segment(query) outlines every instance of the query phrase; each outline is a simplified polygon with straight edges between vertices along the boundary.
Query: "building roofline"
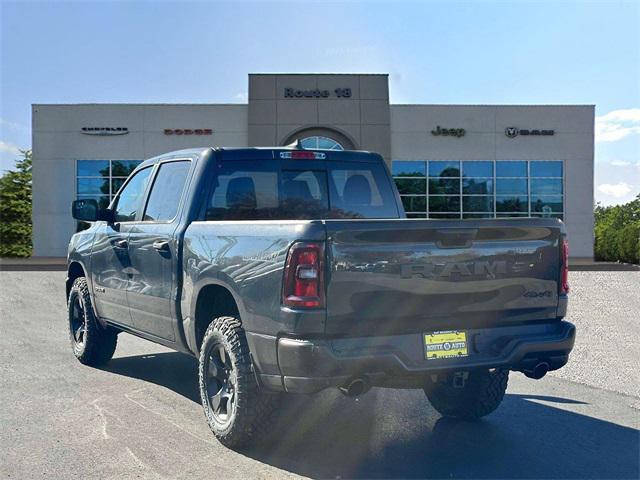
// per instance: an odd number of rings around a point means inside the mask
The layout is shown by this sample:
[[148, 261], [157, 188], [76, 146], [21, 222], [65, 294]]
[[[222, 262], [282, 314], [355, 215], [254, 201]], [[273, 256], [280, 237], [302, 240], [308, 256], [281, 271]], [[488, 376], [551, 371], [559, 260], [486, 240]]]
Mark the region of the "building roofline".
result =
[[[30, 104], [34, 107], [43, 106], [140, 106], [144, 107], [149, 106], [192, 106], [202, 107], [229, 106], [247, 107], [249, 103], [116, 103], [94, 102], [80, 102], [78, 103], [36, 103]], [[389, 107], [590, 107], [595, 108], [596, 104], [445, 104], [415, 103], [390, 103]]]
[[413, 103], [401, 104], [390, 103], [390, 106], [399, 107], [415, 107], [419, 106], [430, 107], [592, 107], [596, 108], [596, 104], [505, 104], [434, 104], [415, 104]]
[[280, 75], [295, 76], [322, 75], [329, 76], [327, 75], [336, 76], [351, 76], [355, 75], [360, 76], [389, 76], [389, 73], [361, 73], [357, 72], [351, 73], [324, 73], [314, 72], [302, 73], [272, 72], [254, 72], [247, 75]]
[[116, 103], [94, 102], [81, 102], [77, 103], [33, 103], [32, 106], [244, 106], [248, 106], [248, 103]]

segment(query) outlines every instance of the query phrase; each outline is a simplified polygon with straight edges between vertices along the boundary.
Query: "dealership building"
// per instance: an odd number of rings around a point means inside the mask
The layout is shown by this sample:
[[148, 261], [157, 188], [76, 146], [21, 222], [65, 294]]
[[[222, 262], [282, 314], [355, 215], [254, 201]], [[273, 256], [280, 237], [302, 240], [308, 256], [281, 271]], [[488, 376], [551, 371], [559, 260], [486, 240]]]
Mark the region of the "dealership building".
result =
[[249, 74], [248, 104], [37, 104], [32, 106], [33, 144], [33, 234], [34, 256], [66, 257], [67, 243], [78, 227], [69, 212], [73, 199], [92, 198], [107, 206], [130, 171], [144, 159], [175, 150], [205, 146], [237, 147], [287, 145], [299, 139], [306, 148], [369, 150], [383, 155], [398, 185], [407, 216], [418, 218], [452, 218], [557, 217], [565, 221], [573, 257], [593, 258], [594, 105], [469, 105], [389, 104], [388, 76], [383, 74]]

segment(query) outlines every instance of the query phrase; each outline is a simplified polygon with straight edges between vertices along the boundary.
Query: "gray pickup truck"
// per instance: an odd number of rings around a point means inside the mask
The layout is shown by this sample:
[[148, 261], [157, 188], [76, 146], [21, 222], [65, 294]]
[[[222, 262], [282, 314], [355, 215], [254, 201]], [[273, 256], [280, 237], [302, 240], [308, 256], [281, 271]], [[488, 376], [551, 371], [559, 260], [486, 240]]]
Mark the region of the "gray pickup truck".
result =
[[304, 150], [294, 146], [277, 148], [197, 149], [170, 153], [143, 162], [130, 176], [107, 209], [100, 209], [94, 200], [74, 201], [73, 217], [92, 225], [73, 236], [69, 244], [67, 290], [70, 339], [75, 356], [84, 364], [97, 365], [111, 360], [120, 332], [127, 332], [199, 358], [199, 387], [206, 418], [217, 439], [229, 446], [240, 446], [267, 431], [278, 411], [280, 393], [312, 393], [335, 386], [348, 396], [360, 396], [372, 387], [423, 389], [434, 408], [447, 417], [478, 418], [495, 410], [503, 399], [510, 369], [537, 379], [565, 365], [575, 340], [575, 326], [563, 320], [567, 307], [568, 249], [563, 222], [550, 218], [475, 220], [407, 220], [396, 188], [381, 156], [369, 152]]

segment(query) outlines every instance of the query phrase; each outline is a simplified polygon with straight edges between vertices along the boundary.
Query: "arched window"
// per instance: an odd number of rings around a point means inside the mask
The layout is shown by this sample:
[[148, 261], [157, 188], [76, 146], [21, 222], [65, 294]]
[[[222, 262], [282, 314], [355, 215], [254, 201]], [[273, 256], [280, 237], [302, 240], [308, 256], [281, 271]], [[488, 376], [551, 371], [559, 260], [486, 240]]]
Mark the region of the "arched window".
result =
[[344, 148], [341, 144], [334, 140], [330, 138], [322, 136], [311, 136], [300, 139], [300, 143], [303, 148], [308, 149], [333, 150], [344, 150]]

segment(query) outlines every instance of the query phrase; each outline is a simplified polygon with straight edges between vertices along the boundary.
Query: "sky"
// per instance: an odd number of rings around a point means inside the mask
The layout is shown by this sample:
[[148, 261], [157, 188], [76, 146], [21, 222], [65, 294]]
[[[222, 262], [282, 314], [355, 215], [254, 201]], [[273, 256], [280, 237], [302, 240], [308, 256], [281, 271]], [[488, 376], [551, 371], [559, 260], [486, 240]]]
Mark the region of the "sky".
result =
[[391, 103], [468, 104], [596, 104], [595, 200], [607, 205], [627, 202], [640, 193], [640, 1], [586, 2], [554, 1], [396, 2], [230, 2], [135, 1], [37, 2], [0, 0], [0, 170], [11, 168], [19, 151], [31, 146], [31, 103], [247, 103], [247, 73], [295, 72], [300, 73], [389, 73]]

